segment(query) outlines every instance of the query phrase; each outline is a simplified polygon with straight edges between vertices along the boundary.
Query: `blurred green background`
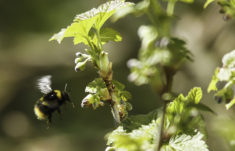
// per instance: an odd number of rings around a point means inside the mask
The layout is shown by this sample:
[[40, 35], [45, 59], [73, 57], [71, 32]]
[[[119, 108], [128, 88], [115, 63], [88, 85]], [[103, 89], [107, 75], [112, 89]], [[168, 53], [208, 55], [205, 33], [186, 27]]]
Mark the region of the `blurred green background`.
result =
[[[74, 72], [74, 63], [75, 53], [83, 49], [83, 46], [73, 46], [72, 39], [67, 39], [60, 45], [55, 42], [48, 42], [49, 38], [63, 27], [65, 27], [71, 23], [75, 15], [83, 12], [97, 6], [106, 0], [91, 0], [87, 1], [83, 0], [23, 0], [19, 1], [13, 0], [0, 0], [0, 150], [9, 151], [97, 151], [101, 151], [105, 149], [105, 141], [104, 136], [114, 128], [113, 120], [108, 106], [100, 108], [96, 110], [88, 109], [82, 109], [80, 106], [81, 101], [86, 95], [84, 91], [86, 84], [93, 80], [97, 75], [96, 71], [89, 65], [84, 72]], [[225, 22], [219, 12], [219, 7], [215, 4], [210, 5], [207, 9], [203, 10], [203, 6], [204, 0], [196, 0], [195, 4], [177, 4], [176, 11], [177, 16], [173, 27], [172, 34], [179, 37], [187, 42], [187, 46], [192, 52], [194, 56], [194, 62], [188, 62], [176, 75], [174, 79], [173, 90], [177, 92], [187, 93], [193, 86], [202, 86], [204, 93], [203, 102], [213, 108], [217, 114], [204, 113], [208, 131], [208, 143], [211, 151], [225, 151], [229, 150], [229, 145], [235, 146], [235, 122], [234, 124], [235, 107], [227, 112], [223, 104], [218, 104], [213, 100], [213, 96], [207, 94], [206, 90], [212, 75], [216, 66], [221, 66], [221, 58], [225, 53], [235, 49], [235, 20]], [[110, 43], [105, 46], [105, 50], [109, 51], [110, 57], [114, 64], [114, 78], [127, 85], [126, 86], [127, 90], [131, 92], [133, 97], [131, 101], [134, 109], [129, 114], [141, 114], [146, 113], [160, 106], [160, 102], [149, 86], [136, 87], [133, 83], [128, 82], [127, 77], [129, 73], [126, 63], [128, 59], [136, 57], [140, 44], [136, 31], [141, 24], [149, 24], [145, 17], [136, 18], [131, 15], [114, 23], [105, 24], [118, 30], [123, 35], [123, 41], [119, 43]], [[56, 114], [54, 114], [52, 124], [48, 130], [46, 123], [37, 120], [33, 112], [33, 107], [36, 100], [42, 96], [35, 86], [36, 81], [40, 76], [52, 74], [53, 88], [59, 89], [63, 89], [66, 81], [71, 89], [71, 97], [76, 106], [74, 109], [69, 103], [61, 109], [63, 113], [61, 118]]]

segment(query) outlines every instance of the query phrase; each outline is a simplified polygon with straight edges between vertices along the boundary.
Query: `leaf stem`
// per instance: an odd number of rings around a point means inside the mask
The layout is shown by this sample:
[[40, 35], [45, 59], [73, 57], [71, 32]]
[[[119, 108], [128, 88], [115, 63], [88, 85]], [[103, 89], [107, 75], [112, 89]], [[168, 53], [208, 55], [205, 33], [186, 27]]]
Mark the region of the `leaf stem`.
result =
[[98, 40], [97, 41], [98, 45], [101, 51], [102, 49], [103, 51], [103, 47], [102, 42], [100, 36], [100, 30], [95, 29], [95, 32]]

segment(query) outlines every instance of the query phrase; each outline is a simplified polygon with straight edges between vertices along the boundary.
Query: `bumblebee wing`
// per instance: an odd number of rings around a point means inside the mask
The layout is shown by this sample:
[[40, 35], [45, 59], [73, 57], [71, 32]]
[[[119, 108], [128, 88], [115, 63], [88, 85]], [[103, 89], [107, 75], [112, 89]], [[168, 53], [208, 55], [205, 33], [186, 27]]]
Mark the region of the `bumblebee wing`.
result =
[[49, 75], [46, 75], [48, 76], [44, 76], [39, 79], [38, 78], [37, 85], [38, 89], [43, 93], [46, 94], [52, 91], [51, 84], [51, 77], [53, 76]]

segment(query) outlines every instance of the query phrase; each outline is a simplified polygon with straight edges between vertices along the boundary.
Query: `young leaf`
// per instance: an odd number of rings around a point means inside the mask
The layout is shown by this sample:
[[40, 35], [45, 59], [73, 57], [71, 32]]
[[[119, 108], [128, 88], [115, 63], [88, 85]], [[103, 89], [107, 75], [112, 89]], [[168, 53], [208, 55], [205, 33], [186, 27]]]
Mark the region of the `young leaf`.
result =
[[168, 145], [164, 146], [163, 145], [163, 150], [160, 151], [168, 151], [167, 147], [168, 148], [170, 148], [174, 151], [209, 151], [205, 141], [203, 139], [204, 135], [199, 132], [197, 132], [196, 135], [191, 136], [189, 135], [184, 134], [175, 136], [171, 138]]
[[219, 80], [217, 77], [219, 70], [219, 68], [216, 68], [214, 75], [213, 74], [212, 79], [208, 87], [207, 91], [208, 93], [212, 91], [217, 91], [217, 86], [216, 85]]
[[92, 94], [94, 94], [99, 97], [100, 100], [105, 101], [110, 99], [109, 93], [107, 88], [106, 87], [106, 86], [102, 78], [96, 78], [96, 79], [89, 83], [85, 90], [85, 92]]
[[202, 91], [200, 87], [194, 87], [188, 94], [186, 98], [187, 99], [192, 102], [196, 104], [198, 104], [200, 101], [202, 97]]
[[107, 145], [108, 145], [112, 146], [115, 150], [116, 151], [153, 151], [156, 145], [157, 139], [155, 135], [158, 133], [158, 127], [160, 123], [160, 120], [153, 120], [147, 125], [143, 125], [137, 129], [134, 130], [130, 132], [129, 133], [124, 130], [122, 126], [120, 126], [115, 130], [111, 133], [109, 133], [106, 137], [108, 141], [107, 140]]
[[203, 7], [205, 8], [211, 3], [215, 1], [216, 0], [207, 0], [204, 5]]
[[121, 83], [116, 80], [114, 80], [112, 81], [114, 85], [117, 90], [123, 90], [125, 87], [125, 85]]
[[189, 92], [187, 97], [185, 97], [181, 94], [166, 106], [166, 120], [168, 120], [169, 121], [171, 126], [169, 127], [177, 127], [177, 130], [172, 134], [186, 133], [190, 134], [194, 134], [194, 130], [196, 129], [201, 131], [202, 132], [206, 132], [205, 127], [205, 126], [202, 115], [199, 112], [199, 110], [208, 110], [208, 108], [204, 108], [206, 107], [199, 104], [199, 103], [202, 96], [202, 92], [200, 88], [196, 87]]
[[98, 108], [100, 106], [104, 106], [104, 104], [101, 100], [100, 97], [94, 94], [88, 94], [82, 101], [81, 106], [84, 107], [92, 107], [94, 109]]
[[227, 110], [231, 108], [235, 103], [235, 96], [230, 102], [226, 104], [226, 108]]
[[105, 89], [106, 87], [104, 82], [102, 78], [96, 78], [96, 79], [89, 83], [86, 87], [85, 92], [90, 93], [94, 93], [94, 94], [99, 92], [101, 89]]

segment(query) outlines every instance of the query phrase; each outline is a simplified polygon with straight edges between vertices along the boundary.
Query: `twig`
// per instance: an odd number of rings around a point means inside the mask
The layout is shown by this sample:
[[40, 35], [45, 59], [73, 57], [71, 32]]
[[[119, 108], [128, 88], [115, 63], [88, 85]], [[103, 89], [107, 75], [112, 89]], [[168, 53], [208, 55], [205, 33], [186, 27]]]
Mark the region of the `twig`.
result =
[[[162, 145], [164, 140], [163, 141], [164, 135], [164, 126], [166, 110], [167, 102], [170, 100], [166, 100], [164, 97], [163, 99], [163, 106], [161, 120], [160, 126], [158, 130], [159, 134], [158, 132], [157, 139], [158, 141], [156, 147], [156, 151], [160, 151]], [[161, 96], [166, 93], [170, 92], [172, 87], [173, 77], [175, 73], [175, 71], [173, 69], [165, 67], [164, 69], [166, 74], [166, 84], [164, 88], [160, 94]]]
[[103, 77], [101, 76], [103, 75], [100, 75], [104, 81], [107, 88], [110, 96], [110, 101], [109, 99], [112, 114], [114, 119], [116, 123], [114, 124], [120, 124], [121, 119], [120, 118], [119, 112], [116, 106], [115, 101], [114, 101], [112, 96], [114, 91], [114, 87], [112, 83], [112, 71], [107, 75], [109, 76]]

